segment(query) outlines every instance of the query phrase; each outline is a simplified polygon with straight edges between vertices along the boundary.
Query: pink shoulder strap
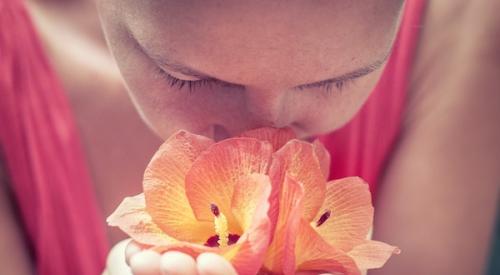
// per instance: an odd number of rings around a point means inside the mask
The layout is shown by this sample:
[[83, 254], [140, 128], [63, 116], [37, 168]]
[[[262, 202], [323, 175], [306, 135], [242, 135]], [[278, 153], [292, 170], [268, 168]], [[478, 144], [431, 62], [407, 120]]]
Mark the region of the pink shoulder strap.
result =
[[360, 111], [348, 124], [336, 131], [320, 138], [332, 155], [331, 174], [332, 179], [350, 176], [360, 176], [369, 182], [372, 194], [375, 194], [377, 183], [382, 172], [386, 161], [392, 150], [397, 140], [401, 125], [401, 120], [405, 104], [406, 93], [407, 87], [421, 27], [421, 20], [425, 5], [425, 0], [408, 0], [405, 4], [403, 19], [390, 57], [379, 82], [365, 104]]
[[108, 248], [103, 221], [98, 209], [75, 124], [63, 90], [47, 60], [26, 10], [21, 0], [0, 0], [0, 164], [4, 166], [25, 228], [25, 232], [36, 263], [37, 274], [44, 275], [82, 274], [93, 275], [101, 273]]

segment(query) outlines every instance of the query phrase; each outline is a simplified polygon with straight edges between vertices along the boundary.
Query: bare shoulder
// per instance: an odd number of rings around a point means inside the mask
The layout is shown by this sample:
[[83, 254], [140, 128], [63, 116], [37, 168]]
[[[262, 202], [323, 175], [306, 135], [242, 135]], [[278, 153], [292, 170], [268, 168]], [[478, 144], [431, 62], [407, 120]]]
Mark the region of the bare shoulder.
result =
[[0, 160], [0, 217], [2, 221], [0, 224], [0, 243], [2, 244], [0, 247], [0, 263], [2, 274], [18, 274], [22, 275], [33, 274], [33, 266], [29, 258], [25, 240], [24, 240], [21, 227], [17, 217], [15, 215], [16, 211], [14, 209], [8, 186], [8, 180]]
[[[474, 148], [492, 150], [499, 148], [497, 142], [500, 132], [500, 125], [497, 120], [500, 115], [500, 54], [500, 20], [495, 11], [500, 9], [500, 1], [430, 1], [424, 22], [422, 35], [409, 88], [409, 100], [404, 122], [404, 137], [408, 138], [420, 132], [425, 132], [425, 139], [445, 139], [450, 147], [461, 145], [460, 142], [471, 142]], [[427, 135], [433, 130], [438, 131], [435, 135]], [[491, 154], [483, 154], [484, 158]]]
[[[498, 112], [500, 79], [498, 76], [500, 71], [500, 20], [495, 11], [500, 9], [500, 1], [429, 1], [421, 36], [421, 40], [415, 62], [409, 89], [409, 107], [407, 111], [405, 125], [407, 129], [411, 129], [430, 118], [429, 123], [438, 122], [432, 118], [434, 112], [453, 112], [446, 117], [464, 122], [480, 118], [481, 114], [485, 114], [489, 111]], [[480, 120], [486, 123], [492, 119]], [[468, 118], [461, 117], [460, 112]], [[449, 109], [453, 106], [461, 108]]]
[[421, 40], [409, 89], [410, 93], [400, 141], [388, 165], [378, 199], [375, 230], [375, 238], [399, 245], [404, 252], [389, 263], [383, 274], [481, 274], [486, 260], [494, 222], [497, 196], [500, 190], [500, 142], [500, 55], [499, 48], [500, 18], [495, 13], [500, 9], [500, 1], [486, 1], [429, 1], [423, 26]]
[[[432, 81], [454, 79], [458, 73], [468, 73], [471, 78], [475, 78], [491, 67], [498, 67], [500, 63], [500, 56], [498, 52], [500, 45], [500, 18], [496, 12], [500, 7], [500, 1], [492, 0], [469, 1], [463, 0], [456, 1], [428, 1], [426, 12], [423, 20], [421, 37], [413, 73], [412, 92], [422, 90], [421, 80]], [[481, 69], [486, 64], [487, 68]], [[449, 73], [443, 76], [445, 72]], [[438, 81], [444, 83], [447, 81]]]

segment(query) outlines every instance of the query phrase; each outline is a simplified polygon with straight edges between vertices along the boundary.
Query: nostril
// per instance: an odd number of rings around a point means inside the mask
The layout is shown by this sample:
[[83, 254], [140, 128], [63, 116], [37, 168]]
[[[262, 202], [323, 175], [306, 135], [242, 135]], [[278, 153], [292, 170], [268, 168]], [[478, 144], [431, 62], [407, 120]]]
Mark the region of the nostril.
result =
[[222, 126], [217, 124], [216, 123], [213, 127], [213, 138], [216, 142], [229, 138], [230, 136], [229, 132]]

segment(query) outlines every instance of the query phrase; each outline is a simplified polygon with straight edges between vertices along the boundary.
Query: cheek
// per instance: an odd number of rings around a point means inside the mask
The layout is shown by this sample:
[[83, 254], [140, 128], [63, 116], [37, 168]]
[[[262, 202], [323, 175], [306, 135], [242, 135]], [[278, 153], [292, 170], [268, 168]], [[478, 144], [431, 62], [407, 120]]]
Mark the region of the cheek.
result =
[[243, 99], [239, 97], [240, 93], [223, 88], [219, 89], [199, 88], [195, 90], [181, 89], [169, 87], [166, 81], [151, 79], [150, 75], [136, 76], [139, 80], [136, 82], [140, 85], [134, 85], [129, 87], [129, 91], [136, 107], [141, 114], [143, 118], [153, 130], [163, 138], [167, 137], [175, 131], [182, 128], [191, 132], [211, 136], [211, 127], [215, 124], [220, 124], [225, 125], [231, 120], [243, 121], [245, 118], [241, 113], [242, 107], [241, 103]]
[[232, 92], [230, 96], [224, 96], [225, 90], [215, 92], [209, 89], [201, 89], [191, 92], [187, 89], [170, 88], [168, 83], [158, 71], [157, 66], [135, 46], [134, 42], [127, 36], [118, 31], [108, 31], [107, 34], [111, 49], [116, 60], [130, 95], [135, 106], [143, 119], [153, 131], [164, 139], [178, 129], [182, 128], [196, 133], [209, 135], [211, 124], [217, 122], [221, 116], [230, 116], [224, 113], [238, 111], [238, 100]]

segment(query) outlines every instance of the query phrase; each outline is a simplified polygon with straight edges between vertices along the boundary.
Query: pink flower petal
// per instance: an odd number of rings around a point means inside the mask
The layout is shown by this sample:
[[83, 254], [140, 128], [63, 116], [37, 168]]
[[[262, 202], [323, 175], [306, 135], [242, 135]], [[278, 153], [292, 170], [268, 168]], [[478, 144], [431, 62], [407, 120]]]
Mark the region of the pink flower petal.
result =
[[[302, 184], [306, 195], [303, 200], [303, 218], [307, 220], [312, 220], [318, 212], [325, 197], [326, 183], [319, 161], [315, 154], [314, 149], [312, 144], [298, 140], [291, 140], [273, 155], [273, 161], [270, 170], [270, 176], [273, 182], [273, 192], [272, 197], [276, 197], [276, 190], [280, 190], [279, 187], [284, 180], [285, 175]], [[271, 217], [275, 214], [271, 212]]]
[[256, 274], [263, 264], [265, 254], [271, 238], [271, 223], [267, 214], [269, 209], [269, 198], [271, 191], [271, 184], [268, 176], [257, 174], [252, 174], [248, 180], [243, 181], [235, 187], [235, 192], [233, 198], [233, 212], [236, 218], [240, 220], [245, 231], [242, 237], [243, 241], [238, 241], [239, 248], [231, 258], [231, 253], [224, 254], [231, 262], [239, 274]]
[[[268, 202], [271, 190], [271, 183], [269, 178], [267, 175], [255, 173], [242, 178], [239, 183], [235, 186], [231, 204], [231, 211], [243, 230], [249, 228], [253, 222], [256, 210], [260, 204], [264, 203], [269, 204]], [[265, 214], [267, 218], [267, 213], [265, 213]]]
[[323, 240], [307, 221], [301, 219], [300, 228], [297, 237], [295, 250], [296, 256], [296, 265], [298, 271], [318, 271], [335, 273], [335, 272], [348, 275], [356, 275], [360, 274], [360, 270], [358, 269], [354, 260], [342, 251], [330, 245]]
[[185, 190], [185, 176], [196, 158], [215, 142], [208, 138], [183, 131], [179, 131], [166, 140], [155, 154], [146, 169], [143, 184], [146, 202], [146, 208], [148, 212], [159, 227], [168, 234], [180, 240], [202, 243], [214, 234], [212, 223], [205, 223], [197, 221], [194, 215], [187, 198]]
[[393, 254], [400, 254], [400, 249], [394, 246], [389, 245], [385, 243], [377, 241], [368, 240], [356, 246], [350, 251], [348, 253], [355, 261], [357, 265], [360, 269], [369, 269], [378, 268], [382, 267]]
[[[327, 185], [326, 197], [320, 211], [313, 220], [312, 225], [321, 237], [331, 245], [346, 252], [356, 245], [364, 241], [369, 231], [372, 226], [374, 210], [371, 201], [371, 195], [367, 184], [361, 178], [355, 177], [349, 177], [329, 182]], [[330, 211], [329, 217], [319, 226], [316, 225], [326, 211]]]
[[195, 257], [204, 252], [213, 252], [222, 255], [232, 264], [239, 274], [247, 275], [256, 274], [261, 267], [263, 262], [266, 250], [270, 241], [271, 233], [271, 225], [267, 213], [269, 209], [269, 197], [271, 190], [271, 186], [269, 178], [265, 175], [259, 174], [253, 174], [245, 178], [235, 186], [235, 190], [233, 198], [234, 214], [243, 225], [245, 231], [236, 244], [221, 248], [217, 247], [213, 248], [185, 242], [161, 247], [155, 247], [154, 250], [162, 252], [174, 250], [183, 252]]
[[108, 224], [111, 226], [117, 226], [137, 242], [148, 245], [170, 245], [178, 242], [178, 241], [164, 233], [152, 220], [151, 216], [146, 212], [144, 195], [142, 193], [133, 197], [126, 197], [118, 207], [107, 219]]
[[211, 203], [217, 205], [221, 212], [226, 216], [230, 223], [230, 230], [237, 230], [233, 228], [235, 224], [231, 209], [231, 202], [235, 186], [241, 179], [254, 173], [267, 174], [272, 153], [272, 147], [270, 143], [251, 138], [230, 138], [222, 141], [213, 145], [200, 155], [193, 164], [186, 177], [186, 190], [188, 199], [196, 217], [200, 220], [209, 221], [213, 221], [213, 214], [210, 208]]
[[270, 142], [272, 144], [274, 151], [278, 150], [290, 140], [296, 138], [296, 136], [292, 129], [288, 127], [284, 128], [263, 127], [265, 128], [260, 128], [252, 130], [247, 131], [239, 135], [243, 137], [248, 137], [255, 138], [261, 140]]
[[267, 270], [275, 273], [294, 274], [295, 268], [295, 240], [301, 215], [302, 206], [302, 202], [304, 195], [304, 190], [300, 183], [297, 182], [290, 177], [285, 177], [280, 194], [279, 209], [279, 213], [274, 235], [272, 242], [267, 251], [264, 265]]
[[331, 157], [328, 151], [325, 146], [321, 143], [319, 139], [316, 139], [313, 143], [314, 151], [319, 161], [321, 169], [325, 178], [325, 180], [328, 180], [330, 173]]

